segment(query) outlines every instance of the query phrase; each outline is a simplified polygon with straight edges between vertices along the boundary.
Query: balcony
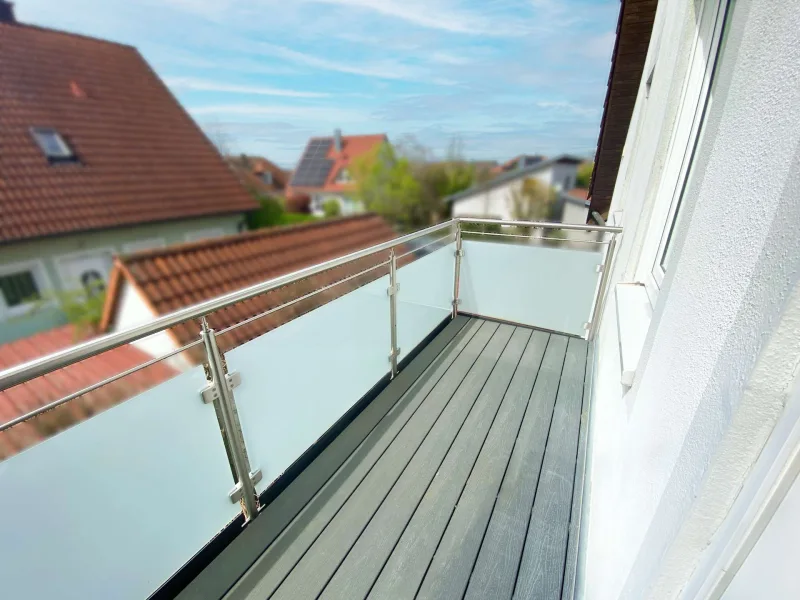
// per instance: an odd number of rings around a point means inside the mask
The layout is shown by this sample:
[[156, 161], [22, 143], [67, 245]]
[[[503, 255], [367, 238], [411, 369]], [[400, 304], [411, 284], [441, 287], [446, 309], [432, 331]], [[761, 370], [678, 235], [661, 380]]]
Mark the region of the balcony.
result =
[[[136, 327], [0, 372], [0, 390], [9, 393], [37, 377], [56, 377], [63, 367], [199, 319], [199, 339], [165, 356], [96, 383], [0, 427], [4, 432], [125, 376], [181, 353], [199, 363], [173, 378], [0, 463], [0, 532], [6, 546], [0, 572], [7, 597], [75, 597], [296, 598], [572, 597], [578, 544], [592, 341], [619, 228], [469, 219], [458, 219], [195, 305]], [[216, 332], [208, 325], [216, 311], [369, 257], [373, 266], [312, 291], [304, 288], [284, 308], [349, 281], [364, 284], [274, 330], [235, 346], [224, 339], [277, 307]]]

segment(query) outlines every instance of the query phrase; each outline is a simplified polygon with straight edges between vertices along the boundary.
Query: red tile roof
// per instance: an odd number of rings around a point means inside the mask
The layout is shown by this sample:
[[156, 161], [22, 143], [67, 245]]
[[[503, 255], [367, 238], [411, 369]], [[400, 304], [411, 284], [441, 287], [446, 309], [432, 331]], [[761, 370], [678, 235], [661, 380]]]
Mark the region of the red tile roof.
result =
[[[16, 426], [0, 434], [0, 458], [5, 458], [78, 421], [146, 390], [170, 378], [176, 374], [167, 364], [159, 362]], [[116, 348], [28, 382], [0, 392], [0, 422], [4, 423], [99, 381], [146, 362], [151, 358], [133, 346], [128, 345]], [[0, 346], [0, 370], [73, 345], [79, 340], [72, 325], [66, 325]]]
[[[0, 243], [57, 234], [242, 211], [256, 208], [256, 204], [229, 169], [217, 151], [134, 47], [58, 31], [13, 23], [0, 23], [0, 218]], [[76, 154], [80, 163], [50, 164], [30, 134], [31, 127], [53, 128], [59, 132]]]
[[[350, 192], [355, 190], [355, 183], [336, 183], [336, 178], [342, 169], [349, 168], [354, 160], [370, 152], [389, 140], [385, 134], [375, 134], [371, 135], [358, 135], [342, 136], [342, 149], [339, 153], [332, 142], [326, 157], [333, 161], [324, 185], [320, 187], [294, 186], [290, 181], [290, 189], [288, 194], [318, 192]], [[311, 138], [300, 160], [301, 163], [312, 142], [320, 140], [334, 139], [332, 138]]]
[[[392, 228], [380, 217], [370, 214], [320, 221], [286, 227], [278, 227], [138, 253], [116, 259], [109, 286], [102, 327], [108, 329], [113, 323], [123, 282], [136, 288], [155, 314], [161, 315], [198, 302], [353, 252], [396, 237]], [[209, 325], [219, 330], [387, 260], [387, 253], [381, 253], [347, 264], [219, 311], [209, 316]], [[230, 348], [258, 336], [387, 272], [386, 267], [380, 267], [366, 274], [238, 328], [220, 338], [222, 348]], [[197, 340], [198, 330], [196, 323], [187, 323], [172, 329], [171, 334], [179, 344]]]
[[[255, 193], [277, 197], [284, 196], [289, 177], [289, 173], [263, 157], [242, 155], [235, 157], [227, 157], [228, 162], [244, 186]], [[261, 176], [268, 171], [272, 176], [272, 184], [267, 184]]]

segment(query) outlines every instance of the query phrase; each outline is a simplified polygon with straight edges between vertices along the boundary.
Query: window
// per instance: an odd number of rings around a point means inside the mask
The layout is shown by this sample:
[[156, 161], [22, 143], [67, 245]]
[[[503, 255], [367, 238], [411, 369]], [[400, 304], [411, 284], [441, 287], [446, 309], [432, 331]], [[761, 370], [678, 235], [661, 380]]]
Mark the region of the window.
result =
[[636, 275], [637, 280], [644, 283], [649, 298], [653, 304], [662, 285], [674, 251], [674, 239], [685, 197], [695, 151], [701, 137], [704, 118], [713, 100], [712, 80], [719, 53], [727, 3], [723, 0], [703, 0], [701, 11], [675, 126], [673, 130], [666, 162], [653, 208], [650, 224], [643, 246]]
[[572, 189], [572, 179], [570, 175], [568, 175], [564, 178], [563, 187], [563, 191], [566, 192]]
[[264, 171], [264, 172], [260, 174], [260, 179], [261, 177], [262, 182], [268, 185], [272, 185], [273, 183], [273, 176], [271, 172], [269, 171]]
[[21, 306], [29, 302], [38, 300], [41, 297], [39, 288], [36, 282], [33, 272], [29, 270], [8, 273], [0, 276], [0, 287], [5, 305], [9, 308], [13, 308]]
[[348, 183], [352, 181], [348, 168], [342, 168], [338, 173], [335, 180], [338, 183]]
[[48, 160], [52, 162], [71, 161], [77, 160], [73, 151], [61, 135], [56, 131], [52, 129], [38, 128], [32, 128], [31, 132], [34, 139]]

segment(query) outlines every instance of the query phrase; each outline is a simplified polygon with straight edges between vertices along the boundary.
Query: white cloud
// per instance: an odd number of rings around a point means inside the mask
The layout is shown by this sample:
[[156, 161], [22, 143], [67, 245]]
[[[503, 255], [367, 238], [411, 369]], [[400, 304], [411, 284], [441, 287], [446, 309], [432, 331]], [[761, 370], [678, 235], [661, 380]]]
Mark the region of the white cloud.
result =
[[164, 82], [170, 87], [176, 90], [210, 91], [240, 94], [265, 95], [283, 97], [310, 98], [321, 98], [330, 96], [329, 93], [293, 90], [261, 86], [240, 85], [190, 77], [165, 77]]
[[340, 6], [372, 12], [395, 19], [399, 19], [417, 26], [453, 33], [502, 37], [522, 35], [527, 31], [519, 22], [508, 19], [498, 19], [486, 14], [480, 14], [456, 8], [451, 3], [434, 0], [306, 0], [307, 2]]
[[595, 107], [585, 107], [566, 101], [541, 101], [536, 103], [537, 107], [545, 109], [555, 109], [559, 111], [564, 111], [585, 117], [597, 117], [600, 113], [600, 109]]

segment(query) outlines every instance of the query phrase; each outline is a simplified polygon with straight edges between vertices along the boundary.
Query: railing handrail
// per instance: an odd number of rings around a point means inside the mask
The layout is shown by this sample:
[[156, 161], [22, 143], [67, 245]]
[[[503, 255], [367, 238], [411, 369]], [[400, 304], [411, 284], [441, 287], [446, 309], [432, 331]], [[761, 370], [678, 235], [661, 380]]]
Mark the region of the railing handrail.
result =
[[172, 312], [142, 324], [120, 331], [107, 334], [82, 343], [11, 367], [0, 372], [0, 392], [7, 389], [128, 343], [133, 342], [183, 323], [294, 282], [382, 251], [388, 250], [425, 236], [451, 227], [462, 222], [506, 225], [615, 233], [622, 233], [622, 227], [598, 226], [536, 221], [507, 221], [496, 219], [457, 217], [445, 222], [321, 263], [308, 267], [213, 298]]
[[453, 226], [455, 221], [451, 220], [333, 259], [228, 293], [172, 312], [137, 326], [98, 337], [79, 344], [30, 361], [18, 364], [0, 372], [0, 391], [123, 345], [163, 331], [181, 323], [207, 315], [215, 311], [333, 268], [407, 243], [421, 237]]
[[506, 220], [487, 218], [457, 217], [456, 221], [480, 224], [497, 224], [506, 226], [529, 227], [583, 231], [593, 231], [607, 233], [622, 233], [623, 227], [580, 224], [574, 224], [554, 222], [540, 221]]

